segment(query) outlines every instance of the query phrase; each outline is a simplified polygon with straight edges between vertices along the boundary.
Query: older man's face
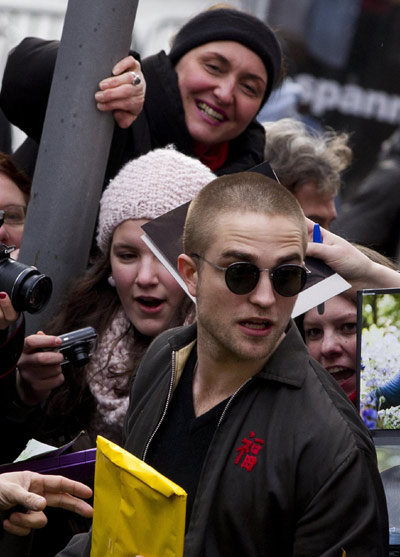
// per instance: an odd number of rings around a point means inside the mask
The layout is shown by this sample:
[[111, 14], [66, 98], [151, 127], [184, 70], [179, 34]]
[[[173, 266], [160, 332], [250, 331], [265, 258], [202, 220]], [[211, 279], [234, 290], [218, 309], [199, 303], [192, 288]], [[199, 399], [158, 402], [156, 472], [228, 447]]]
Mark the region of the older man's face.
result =
[[309, 182], [304, 184], [297, 190], [293, 192], [294, 195], [303, 209], [304, 215], [327, 229], [337, 216], [334, 199], [336, 197], [330, 193], [321, 193], [314, 182]]
[[[283, 297], [274, 290], [268, 273], [263, 271], [255, 288], [248, 294], [236, 295], [226, 287], [224, 272], [203, 261], [198, 272], [196, 291], [199, 341], [210, 350], [215, 360], [220, 358], [238, 360], [260, 360], [261, 364], [268, 359], [284, 336], [284, 331], [289, 321], [296, 297]], [[304, 256], [302, 231], [295, 221], [282, 216], [268, 216], [252, 212], [244, 213], [229, 212], [219, 216], [214, 229], [214, 241], [201, 256], [223, 268], [235, 262], [244, 261], [254, 263], [261, 269], [273, 269], [279, 265], [287, 263], [301, 264]]]

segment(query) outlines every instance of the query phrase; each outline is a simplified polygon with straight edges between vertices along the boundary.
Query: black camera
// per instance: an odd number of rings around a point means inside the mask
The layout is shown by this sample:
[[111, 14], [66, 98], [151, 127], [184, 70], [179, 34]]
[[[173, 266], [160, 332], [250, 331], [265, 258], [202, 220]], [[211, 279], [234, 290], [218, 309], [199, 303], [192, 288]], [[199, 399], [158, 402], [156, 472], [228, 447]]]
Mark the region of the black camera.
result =
[[68, 363], [69, 362], [78, 367], [83, 366], [87, 364], [97, 345], [97, 333], [93, 327], [86, 327], [58, 336], [61, 338], [62, 342], [58, 349], [64, 356], [64, 360], [62, 364]]
[[15, 250], [15, 246], [7, 246], [0, 243], [0, 290], [6, 292], [9, 296], [13, 306], [16, 311], [26, 311], [33, 314], [41, 311], [45, 306], [49, 300], [52, 292], [52, 282], [49, 277], [41, 273], [33, 267], [29, 266], [10, 258], [10, 253]]

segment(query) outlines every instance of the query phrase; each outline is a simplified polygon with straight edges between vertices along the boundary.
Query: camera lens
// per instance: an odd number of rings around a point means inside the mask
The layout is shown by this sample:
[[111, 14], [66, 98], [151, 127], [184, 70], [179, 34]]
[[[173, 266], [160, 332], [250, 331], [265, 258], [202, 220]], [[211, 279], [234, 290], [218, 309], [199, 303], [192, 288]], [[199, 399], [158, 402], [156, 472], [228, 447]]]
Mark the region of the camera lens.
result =
[[41, 274], [36, 269], [12, 259], [8, 258], [0, 262], [0, 289], [8, 293], [10, 297], [12, 304], [17, 311], [26, 311], [30, 313], [36, 313], [42, 310], [47, 303], [51, 295], [52, 289], [52, 284], [51, 280], [48, 276]]
[[41, 311], [47, 303], [50, 297], [52, 290], [52, 284], [51, 280], [48, 276], [41, 274], [27, 277], [20, 286], [20, 290], [18, 297], [25, 301], [26, 307], [25, 309], [30, 313], [36, 313]]
[[67, 359], [77, 367], [81, 367], [85, 365], [89, 362], [90, 358], [89, 350], [90, 350], [90, 343], [81, 343], [79, 344], [75, 344], [68, 349], [64, 354]]

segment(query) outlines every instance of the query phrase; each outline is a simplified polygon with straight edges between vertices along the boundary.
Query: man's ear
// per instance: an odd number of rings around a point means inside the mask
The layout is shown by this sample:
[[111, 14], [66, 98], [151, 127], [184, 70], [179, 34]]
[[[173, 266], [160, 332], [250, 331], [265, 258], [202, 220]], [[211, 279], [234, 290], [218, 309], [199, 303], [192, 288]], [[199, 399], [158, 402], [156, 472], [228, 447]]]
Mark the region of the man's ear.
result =
[[185, 254], [181, 254], [178, 258], [178, 270], [187, 287], [189, 292], [192, 296], [196, 297], [197, 293], [198, 273], [196, 264], [192, 258]]

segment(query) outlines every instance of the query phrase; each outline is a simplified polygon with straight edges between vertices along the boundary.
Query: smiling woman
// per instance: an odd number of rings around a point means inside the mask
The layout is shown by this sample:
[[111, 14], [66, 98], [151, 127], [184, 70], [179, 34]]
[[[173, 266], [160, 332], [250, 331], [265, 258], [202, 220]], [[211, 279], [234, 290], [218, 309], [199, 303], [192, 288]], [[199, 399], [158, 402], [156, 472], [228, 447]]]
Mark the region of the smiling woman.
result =
[[267, 82], [267, 75], [265, 67], [260, 57], [246, 47], [233, 41], [216, 41], [197, 47], [183, 56], [176, 65], [179, 87], [185, 114], [185, 121], [190, 134], [195, 142], [208, 146], [226, 142], [241, 134], [258, 111], [265, 93]]
[[[145, 59], [139, 64], [137, 54], [133, 52], [114, 66], [113, 75], [102, 80], [95, 95], [96, 107], [102, 111], [111, 111], [122, 129], [116, 125], [106, 175], [106, 181], [114, 176], [125, 162], [155, 148], [173, 143], [179, 151], [197, 157], [212, 170], [222, 174], [246, 170], [262, 162], [265, 139], [264, 129], [254, 118], [281, 79], [282, 53], [275, 34], [261, 19], [235, 9], [219, 8], [205, 11], [189, 20], [176, 34], [169, 55], [162, 51]], [[40, 138], [58, 45], [55, 41], [27, 38], [10, 53], [3, 79], [0, 102], [8, 118], [37, 142]]]
[[[244, 134], [280, 79], [281, 65], [281, 52], [276, 37], [269, 27], [256, 18], [234, 9], [212, 9], [198, 15], [187, 23], [176, 36], [169, 55], [178, 77], [178, 86], [184, 112], [186, 126], [191, 137], [194, 151], [200, 159], [214, 170], [222, 168], [229, 159], [233, 145], [230, 143]], [[250, 166], [240, 166], [236, 170], [247, 170]], [[257, 149], [255, 141], [252, 146]]]

